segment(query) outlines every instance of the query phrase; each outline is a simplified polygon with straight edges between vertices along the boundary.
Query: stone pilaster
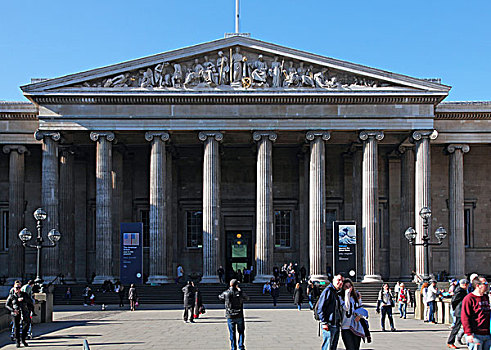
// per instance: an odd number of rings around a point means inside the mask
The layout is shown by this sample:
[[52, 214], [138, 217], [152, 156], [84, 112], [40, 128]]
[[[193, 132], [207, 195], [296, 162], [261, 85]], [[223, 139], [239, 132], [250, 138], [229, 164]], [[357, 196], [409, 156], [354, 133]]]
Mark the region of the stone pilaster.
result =
[[359, 136], [363, 143], [362, 178], [362, 229], [364, 253], [364, 275], [363, 282], [381, 282], [381, 277], [377, 270], [375, 253], [376, 254], [375, 244], [378, 234], [378, 148], [377, 141], [381, 141], [384, 137], [383, 131], [362, 131]]
[[[433, 130], [423, 130], [421, 131], [414, 131], [412, 136], [415, 142], [415, 229], [417, 233], [416, 243], [422, 243], [423, 230], [423, 219], [419, 216], [420, 211], [423, 207], [427, 207], [431, 209], [431, 160], [430, 139], [436, 139], [437, 135], [437, 132]], [[425, 248], [422, 246], [415, 246], [415, 257], [416, 273], [422, 277], [425, 273], [424, 269], [425, 259]], [[431, 232], [431, 219], [429, 222], [429, 232]]]
[[218, 257], [220, 236], [220, 166], [219, 143], [223, 138], [223, 134], [219, 132], [211, 131], [199, 133], [198, 137], [204, 144], [203, 179], [203, 272], [202, 283], [219, 283], [217, 272], [218, 266]]
[[17, 234], [24, 228], [24, 186], [25, 164], [24, 155], [28, 152], [26, 147], [21, 145], [7, 145], [3, 147], [3, 152], [9, 154], [9, 230], [8, 235], [9, 239], [8, 244], [9, 248], [8, 255], [8, 284], [18, 279], [22, 279], [24, 275], [24, 248]]
[[66, 283], [75, 282], [75, 227], [74, 212], [75, 208], [74, 177], [74, 153], [73, 149], [66, 147], [60, 148], [59, 171], [59, 191], [60, 215], [59, 219], [60, 231], [63, 236], [59, 242], [60, 250], [60, 271], [65, 277]]
[[[47, 212], [47, 218], [43, 223], [43, 237], [47, 238], [47, 232], [52, 229], [59, 229], [59, 178], [58, 155], [58, 141], [62, 138], [59, 132], [36, 131], [35, 136], [36, 140], [43, 140], [42, 151], [42, 192], [41, 190], [42, 208]], [[47, 282], [53, 281], [60, 272], [59, 263], [59, 244], [55, 248], [43, 249], [42, 278]], [[65, 233], [61, 232], [62, 236]]]
[[272, 276], [274, 244], [274, 232], [273, 224], [274, 217], [273, 210], [273, 184], [272, 153], [273, 143], [277, 138], [277, 134], [273, 132], [264, 131], [266, 132], [254, 132], [253, 138], [257, 143], [257, 170], [256, 203], [256, 275], [254, 282], [259, 283], [263, 283], [270, 280]]
[[408, 227], [414, 227], [414, 211], [415, 207], [414, 196], [415, 184], [414, 186], [415, 164], [414, 152], [413, 147], [400, 146], [399, 151], [401, 154], [401, 218], [401, 224], [399, 232], [401, 241], [400, 262], [400, 280], [411, 280], [411, 272], [415, 270], [415, 255], [414, 246], [410, 245], [405, 236], [404, 233]]
[[151, 143], [150, 162], [150, 221], [149, 234], [150, 238], [149, 267], [149, 273], [148, 284], [155, 284], [168, 283], [167, 270], [167, 210], [166, 206], [167, 186], [166, 187], [167, 170], [166, 159], [167, 159], [165, 142], [169, 140], [169, 133], [160, 131], [158, 132], [146, 132], [145, 139]]
[[310, 268], [311, 280], [327, 280], [326, 262], [326, 218], [325, 214], [326, 206], [325, 183], [325, 142], [330, 139], [330, 133], [326, 131], [310, 131], [306, 133], [306, 138], [310, 143], [310, 163], [309, 186], [309, 246]]
[[101, 284], [108, 279], [114, 279], [112, 273], [113, 259], [112, 209], [112, 143], [115, 139], [114, 132], [90, 132], [90, 139], [96, 143], [96, 268], [96, 276], [93, 282], [95, 284]]
[[462, 278], [465, 276], [465, 239], [464, 216], [464, 153], [469, 152], [470, 148], [468, 144], [451, 144], [447, 147], [447, 151], [450, 155], [449, 174], [449, 222], [450, 226], [449, 243], [450, 253], [449, 251], [450, 273], [451, 277]]

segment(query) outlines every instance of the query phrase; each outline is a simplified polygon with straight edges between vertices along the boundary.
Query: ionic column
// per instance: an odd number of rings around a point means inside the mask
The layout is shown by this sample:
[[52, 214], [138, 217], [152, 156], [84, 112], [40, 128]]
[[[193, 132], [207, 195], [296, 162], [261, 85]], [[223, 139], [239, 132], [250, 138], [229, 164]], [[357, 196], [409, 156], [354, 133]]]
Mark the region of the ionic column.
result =
[[65, 281], [70, 282], [75, 282], [75, 245], [74, 198], [74, 153], [72, 149], [65, 147], [60, 150], [59, 170], [60, 170], [59, 188], [60, 204], [60, 216], [59, 218], [60, 230], [63, 236], [59, 243], [60, 249], [60, 271], [65, 277]]
[[470, 148], [468, 144], [451, 144], [446, 148], [450, 155], [449, 176], [449, 222], [450, 226], [449, 243], [450, 250], [449, 254], [450, 270], [450, 276], [458, 278], [463, 278], [465, 274], [465, 238], [464, 215], [464, 167], [463, 154], [469, 152]]
[[378, 231], [378, 150], [377, 141], [381, 141], [384, 137], [383, 131], [362, 131], [359, 136], [363, 143], [362, 178], [362, 231], [364, 254], [364, 275], [363, 282], [381, 282], [381, 276], [377, 273], [376, 260], [375, 254], [376, 254], [375, 244]]
[[415, 209], [414, 192], [415, 187], [414, 182], [414, 174], [415, 164], [413, 147], [406, 147], [400, 146], [399, 151], [401, 155], [401, 224], [399, 232], [401, 244], [400, 259], [400, 276], [401, 280], [410, 280], [411, 276], [411, 272], [415, 270], [414, 246], [410, 245], [403, 233], [410, 227], [414, 227], [414, 207]]
[[24, 154], [28, 152], [26, 146], [16, 145], [7, 145], [3, 147], [3, 153], [10, 154], [9, 165], [9, 217], [8, 244], [9, 248], [8, 255], [8, 284], [10, 285], [14, 281], [23, 277], [24, 273], [24, 249], [18, 235], [24, 226], [24, 181], [25, 167]]
[[[59, 199], [58, 195], [59, 185], [58, 150], [57, 142], [62, 138], [59, 132], [36, 131], [35, 136], [36, 140], [43, 140], [42, 151], [42, 189], [41, 194], [42, 208], [47, 212], [47, 218], [43, 224], [43, 237], [47, 238], [47, 232], [52, 229], [59, 229]], [[43, 250], [43, 262], [42, 267], [43, 275], [43, 279], [47, 282], [53, 281], [60, 272], [59, 265], [59, 244], [56, 247]]]
[[96, 264], [96, 276], [93, 282], [95, 284], [102, 284], [105, 280], [114, 279], [112, 272], [113, 261], [112, 256], [113, 243], [112, 230], [112, 178], [111, 174], [112, 170], [112, 142], [115, 138], [114, 132], [90, 132], [90, 139], [96, 142]]
[[[437, 132], [433, 130], [423, 130], [421, 131], [414, 131], [412, 136], [415, 142], [415, 225], [415, 229], [417, 233], [416, 243], [422, 243], [423, 230], [423, 219], [419, 216], [420, 211], [423, 207], [427, 207], [431, 209], [431, 186], [430, 181], [431, 177], [430, 148], [430, 139], [436, 139], [437, 135]], [[421, 276], [427, 277], [424, 270], [425, 260], [425, 248], [422, 246], [415, 246], [415, 257], [416, 273]], [[429, 220], [429, 225], [428, 229], [431, 233], [431, 220]]]
[[309, 186], [309, 247], [310, 269], [311, 280], [327, 281], [326, 260], [326, 220], [325, 213], [326, 207], [325, 184], [325, 142], [330, 139], [330, 133], [326, 131], [310, 131], [306, 133], [306, 138], [310, 143], [310, 163]]
[[219, 281], [217, 274], [220, 231], [220, 166], [219, 143], [223, 138], [223, 133], [213, 131], [211, 132], [199, 132], [199, 139], [204, 142], [203, 181], [203, 272], [202, 283], [218, 283]]
[[166, 203], [166, 172], [167, 168], [166, 161], [166, 147], [165, 142], [169, 140], [169, 134], [166, 132], [159, 131], [157, 132], [146, 132], [145, 139], [151, 143], [150, 164], [150, 219], [149, 236], [150, 240], [149, 263], [149, 273], [148, 284], [155, 284], [168, 283], [167, 270], [167, 237], [166, 222], [167, 218]]
[[270, 280], [272, 276], [274, 243], [273, 215], [273, 183], [272, 160], [272, 153], [273, 143], [277, 138], [277, 134], [273, 132], [266, 132], [254, 132], [253, 138], [257, 143], [257, 170], [256, 203], [256, 268], [257, 274], [254, 280], [257, 283], [263, 283]]

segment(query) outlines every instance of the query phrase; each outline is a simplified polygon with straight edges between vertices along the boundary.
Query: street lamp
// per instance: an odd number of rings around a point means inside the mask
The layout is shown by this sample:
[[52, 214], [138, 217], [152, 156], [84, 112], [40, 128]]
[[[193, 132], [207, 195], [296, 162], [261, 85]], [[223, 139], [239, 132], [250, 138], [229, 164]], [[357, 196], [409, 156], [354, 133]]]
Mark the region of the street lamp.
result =
[[60, 232], [55, 229], [51, 229], [48, 233], [48, 238], [51, 242], [51, 244], [43, 245], [44, 240], [42, 234], [43, 221], [47, 219], [47, 213], [42, 208], [38, 208], [33, 214], [33, 215], [36, 220], [37, 235], [36, 239], [35, 244], [27, 244], [32, 238], [32, 233], [26, 228], [21, 230], [18, 235], [24, 247], [29, 248], [37, 249], [37, 255], [36, 274], [37, 276], [34, 282], [39, 285], [41, 285], [43, 281], [41, 277], [41, 260], [40, 262], [42, 248], [50, 248], [55, 247], [61, 236]]
[[429, 246], [437, 246], [442, 244], [447, 235], [447, 231], [441, 226], [436, 229], [435, 234], [438, 242], [430, 242], [431, 237], [429, 235], [429, 221], [431, 217], [431, 210], [427, 207], [423, 207], [420, 211], [419, 215], [423, 220], [423, 230], [422, 243], [416, 243], [417, 232], [411, 226], [406, 230], [404, 234], [407, 239], [411, 245], [418, 246], [425, 246], [424, 255], [424, 265], [423, 278], [428, 280], [429, 276]]

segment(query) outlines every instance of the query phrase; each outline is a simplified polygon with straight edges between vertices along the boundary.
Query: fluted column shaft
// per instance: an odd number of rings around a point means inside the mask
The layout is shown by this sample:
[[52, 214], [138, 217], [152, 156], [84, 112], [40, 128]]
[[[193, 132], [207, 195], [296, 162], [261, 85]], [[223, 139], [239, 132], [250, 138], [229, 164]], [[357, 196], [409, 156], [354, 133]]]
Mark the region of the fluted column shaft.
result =
[[270, 280], [272, 276], [274, 243], [273, 212], [273, 186], [272, 155], [273, 143], [277, 138], [277, 134], [273, 132], [254, 132], [253, 138], [257, 143], [257, 170], [256, 203], [256, 268], [257, 274], [254, 281], [258, 283], [263, 283]]
[[400, 234], [401, 245], [400, 258], [400, 274], [402, 280], [410, 279], [411, 273], [415, 269], [414, 246], [410, 245], [406, 238], [403, 234], [408, 227], [414, 227], [414, 210], [415, 206], [414, 197], [414, 165], [414, 152], [412, 147], [400, 147], [399, 150], [402, 154], [401, 165], [401, 221]]
[[219, 143], [223, 138], [222, 134], [218, 132], [199, 132], [199, 139], [204, 142], [203, 181], [203, 272], [202, 283], [219, 283], [217, 272], [218, 266], [218, 258], [220, 234], [220, 166]]
[[462, 279], [465, 275], [465, 238], [464, 215], [464, 163], [463, 154], [469, 152], [470, 148], [467, 144], [452, 144], [447, 147], [447, 150], [450, 155], [449, 178], [449, 222], [450, 226], [449, 243], [450, 252], [449, 256], [450, 268], [450, 276]]
[[309, 191], [309, 256], [310, 274], [312, 280], [326, 280], [327, 276], [326, 265], [327, 261], [326, 252], [326, 218], [325, 213], [326, 207], [325, 184], [326, 171], [325, 168], [325, 142], [330, 139], [330, 133], [326, 131], [308, 131], [305, 138], [310, 142], [310, 158]]
[[363, 282], [377, 282], [381, 281], [381, 277], [377, 270], [376, 261], [376, 248], [375, 244], [378, 233], [378, 148], [377, 141], [381, 141], [384, 137], [383, 131], [362, 131], [359, 136], [363, 143], [362, 178], [362, 230], [364, 253], [364, 275]]
[[60, 200], [60, 231], [63, 236], [59, 243], [60, 247], [60, 272], [64, 275], [67, 282], [75, 282], [75, 248], [74, 195], [74, 175], [73, 171], [74, 163], [74, 152], [69, 148], [62, 148], [60, 154], [59, 170], [60, 170], [59, 192]]
[[[423, 243], [422, 238], [424, 233], [423, 220], [419, 214], [421, 209], [425, 207], [431, 208], [431, 160], [430, 139], [436, 139], [437, 133], [432, 130], [425, 130], [423, 131], [414, 131], [413, 138], [415, 142], [415, 225], [415, 229], [417, 233], [416, 243]], [[416, 273], [421, 276], [428, 277], [428, 271], [425, 271], [425, 247], [421, 246], [415, 246], [415, 257]], [[431, 220], [429, 220], [428, 232], [431, 232]]]
[[[43, 140], [42, 151], [42, 189], [41, 193], [42, 207], [47, 212], [47, 218], [43, 223], [43, 236], [47, 238], [47, 232], [52, 229], [59, 229], [59, 178], [58, 155], [58, 146], [57, 142], [61, 137], [60, 132], [45, 132], [37, 131], [35, 137], [39, 140]], [[55, 247], [43, 250], [43, 261], [42, 265], [43, 277], [46, 282], [50, 282], [60, 273], [59, 264], [59, 244]]]
[[167, 168], [166, 161], [166, 147], [165, 143], [169, 138], [169, 134], [165, 132], [147, 132], [145, 135], [146, 140], [151, 142], [150, 165], [150, 218], [149, 236], [150, 240], [149, 263], [149, 274], [148, 283], [153, 284], [166, 283], [170, 282], [167, 276], [167, 237], [166, 222], [167, 218], [166, 203], [166, 172]]
[[24, 155], [27, 151], [26, 146], [16, 145], [8, 145], [3, 147], [3, 153], [10, 154], [9, 159], [9, 230], [8, 234], [9, 239], [8, 244], [9, 249], [8, 254], [8, 282], [14, 281], [23, 277], [24, 273], [24, 249], [18, 235], [24, 226], [24, 186], [25, 164]]
[[113, 242], [112, 225], [112, 142], [115, 138], [114, 133], [110, 132], [91, 132], [90, 136], [91, 140], [96, 142], [96, 263], [96, 275], [93, 284], [101, 284], [108, 279], [113, 279], [112, 272], [113, 261], [112, 256]]

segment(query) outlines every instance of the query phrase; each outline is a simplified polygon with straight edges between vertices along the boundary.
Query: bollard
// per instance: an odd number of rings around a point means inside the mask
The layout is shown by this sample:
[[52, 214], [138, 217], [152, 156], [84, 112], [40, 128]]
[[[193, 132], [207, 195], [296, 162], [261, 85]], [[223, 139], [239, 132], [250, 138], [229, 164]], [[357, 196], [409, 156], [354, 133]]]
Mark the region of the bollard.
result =
[[84, 340], [83, 347], [84, 350], [90, 350], [90, 348], [87, 340]]

